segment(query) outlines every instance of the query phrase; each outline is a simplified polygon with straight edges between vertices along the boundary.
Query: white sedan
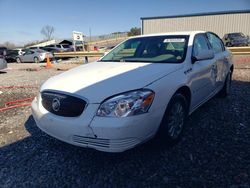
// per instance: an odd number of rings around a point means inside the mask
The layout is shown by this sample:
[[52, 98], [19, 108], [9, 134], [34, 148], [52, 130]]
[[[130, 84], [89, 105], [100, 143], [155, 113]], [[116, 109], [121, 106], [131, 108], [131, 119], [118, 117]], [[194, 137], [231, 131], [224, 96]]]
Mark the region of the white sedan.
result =
[[215, 33], [200, 31], [180, 32], [140, 36], [128, 39], [116, 47], [97, 62], [83, 65], [51, 78], [43, 84], [38, 95], [32, 103], [32, 112], [37, 125], [41, 130], [54, 137], [68, 143], [79, 146], [93, 148], [97, 150], [108, 152], [122, 152], [150, 139], [157, 134], [166, 143], [176, 143], [181, 136], [187, 116], [208, 100], [218, 93], [225, 97], [229, 92], [233, 67], [231, 54], [224, 46], [220, 38]]
[[53, 55], [49, 52], [42, 50], [38, 49], [38, 50], [27, 49], [20, 55], [18, 55], [16, 59], [17, 63], [30, 62], [38, 63], [46, 60], [47, 56], [51, 59], [53, 58]]

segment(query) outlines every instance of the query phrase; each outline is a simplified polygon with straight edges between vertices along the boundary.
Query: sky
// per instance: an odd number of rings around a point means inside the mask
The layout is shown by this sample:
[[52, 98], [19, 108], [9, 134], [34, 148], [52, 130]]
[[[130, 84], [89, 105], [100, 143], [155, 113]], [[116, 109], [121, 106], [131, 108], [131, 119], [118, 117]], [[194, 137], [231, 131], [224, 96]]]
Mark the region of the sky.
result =
[[20, 45], [37, 40], [42, 40], [43, 38], [40, 32], [43, 26], [50, 25], [55, 28], [54, 36], [57, 38], [71, 38], [72, 34], [72, 31], [81, 31], [84, 35], [89, 36], [91, 31], [92, 36], [107, 34], [120, 31], [128, 31], [133, 27], [140, 27], [141, 25], [140, 17], [163, 16], [189, 14], [207, 12], [211, 12], [237, 10], [250, 10], [250, 0], [166, 0], [84, 0], [0, 0], [0, 44], [8, 41]]

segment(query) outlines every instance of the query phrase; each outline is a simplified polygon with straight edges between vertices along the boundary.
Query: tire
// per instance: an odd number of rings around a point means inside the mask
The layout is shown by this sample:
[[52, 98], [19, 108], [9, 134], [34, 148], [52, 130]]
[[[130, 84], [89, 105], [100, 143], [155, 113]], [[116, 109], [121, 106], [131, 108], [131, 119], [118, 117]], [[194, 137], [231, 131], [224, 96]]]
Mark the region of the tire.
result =
[[223, 98], [227, 97], [230, 93], [232, 75], [231, 70], [227, 75], [227, 76], [222, 89], [219, 91], [218, 96]]
[[169, 103], [165, 113], [162, 120], [158, 134], [161, 141], [161, 142], [165, 142], [169, 145], [170, 144], [171, 145], [175, 144], [180, 140], [186, 121], [188, 114], [188, 104], [186, 99], [182, 94], [176, 93], [172, 98]]
[[20, 58], [16, 58], [16, 62], [18, 63], [22, 63]]
[[39, 57], [34, 57], [34, 63], [40, 63], [39, 59], [37, 58]]

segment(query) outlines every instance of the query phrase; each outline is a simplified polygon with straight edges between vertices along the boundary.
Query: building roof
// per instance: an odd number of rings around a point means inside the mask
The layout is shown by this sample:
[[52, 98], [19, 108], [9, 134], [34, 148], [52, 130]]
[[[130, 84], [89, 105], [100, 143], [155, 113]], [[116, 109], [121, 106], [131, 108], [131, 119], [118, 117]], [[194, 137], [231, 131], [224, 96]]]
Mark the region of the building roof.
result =
[[34, 45], [28, 46], [26, 47], [41, 47], [49, 45], [60, 44], [68, 44], [72, 45], [72, 39], [51, 39], [53, 40], [43, 41], [45, 42], [40, 42]]
[[187, 17], [204, 16], [218, 15], [227, 14], [235, 14], [246, 13], [250, 13], [250, 9], [245, 9], [247, 10], [238, 10], [228, 11], [212, 12], [197, 13], [193, 14], [188, 14], [178, 15], [164, 16], [148, 17], [141, 17], [141, 20], [154, 19], [171, 18]]

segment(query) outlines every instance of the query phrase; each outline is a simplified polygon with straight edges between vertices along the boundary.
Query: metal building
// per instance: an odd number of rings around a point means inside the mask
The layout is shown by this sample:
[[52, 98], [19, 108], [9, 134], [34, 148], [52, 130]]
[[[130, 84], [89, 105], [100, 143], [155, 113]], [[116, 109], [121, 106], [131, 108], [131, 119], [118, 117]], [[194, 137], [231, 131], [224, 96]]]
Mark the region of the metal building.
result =
[[166, 32], [181, 31], [202, 30], [207, 31], [211, 31], [217, 34], [222, 37], [227, 33], [237, 32], [241, 32], [247, 35], [250, 35], [250, 8], [249, 10], [235, 11], [220, 12], [206, 13], [195, 14], [183, 15], [170, 16], [162, 17], [145, 17], [141, 18], [142, 27], [142, 33], [145, 34], [159, 33]]

